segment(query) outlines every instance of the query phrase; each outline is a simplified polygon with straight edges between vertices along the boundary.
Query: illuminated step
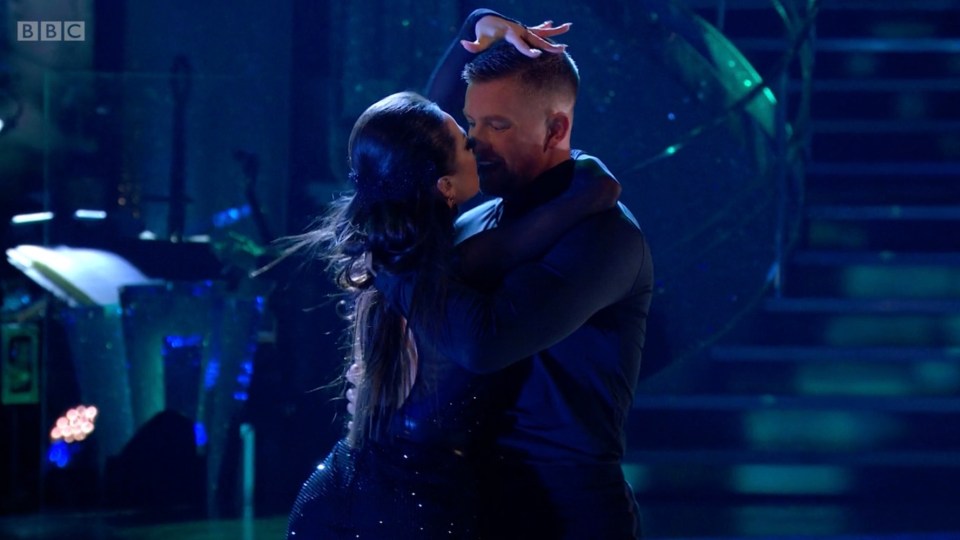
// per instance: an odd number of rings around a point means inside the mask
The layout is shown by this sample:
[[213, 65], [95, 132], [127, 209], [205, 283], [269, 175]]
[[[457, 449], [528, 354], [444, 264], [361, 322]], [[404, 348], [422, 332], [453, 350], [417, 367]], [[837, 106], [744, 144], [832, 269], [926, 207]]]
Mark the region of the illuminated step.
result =
[[822, 211], [818, 208], [811, 213], [814, 218], [806, 221], [808, 244], [809, 249], [847, 249], [855, 251], [932, 251], [936, 252], [955, 251], [958, 246], [958, 236], [947, 233], [946, 229], [956, 227], [951, 221], [957, 221], [959, 215], [952, 209], [934, 211], [913, 213], [903, 212], [902, 208], [878, 207], [861, 210], [862, 207], [844, 207], [835, 209], [831, 208]]
[[960, 347], [844, 347], [822, 346], [788, 346], [726, 345], [713, 347], [710, 351], [710, 355], [713, 360], [725, 362], [825, 362], [844, 361], [897, 363], [902, 362], [933, 362], [960, 361]]
[[960, 467], [960, 453], [954, 450], [934, 451], [885, 451], [837, 452], [769, 451], [738, 449], [705, 450], [701, 449], [672, 449], [670, 450], [628, 450], [624, 461], [648, 464], [681, 463], [694, 463], [718, 465], [746, 464], [767, 465], [815, 465], [822, 464], [856, 466], [912, 467]]
[[[681, 452], [666, 451], [655, 453], [629, 453], [622, 466], [626, 479], [643, 500], [648, 497], [668, 494], [681, 496], [686, 500], [699, 497], [760, 497], [768, 501], [773, 497], [841, 497], [848, 501], [850, 497], [865, 497], [874, 501], [884, 499], [901, 503], [921, 496], [928, 503], [934, 500], [956, 501], [956, 486], [960, 480], [960, 464], [948, 453], [927, 452], [910, 454], [882, 453], [854, 453], [846, 455], [823, 456], [824, 461], [803, 460], [801, 456], [792, 455], [801, 462], [782, 462], [774, 455], [760, 455], [748, 452], [706, 453], [699, 455]], [[871, 535], [862, 538], [876, 539], [882, 537]]]
[[[928, 38], [884, 38], [862, 37], [847, 37], [843, 38], [823, 38], [815, 40], [815, 46], [818, 53], [831, 52], [888, 53], [912, 53], [916, 54], [933, 53], [946, 53], [951, 54], [960, 52], [960, 39], [927, 37]], [[746, 38], [732, 40], [736, 45], [742, 49], [754, 51], [784, 51], [788, 47], [784, 39]]]
[[948, 133], [952, 134], [960, 132], [960, 121], [920, 120], [915, 121], [894, 119], [890, 120], [835, 119], [834, 119], [813, 121], [812, 128], [814, 132], [820, 134], [840, 134], [847, 135], [852, 133], [870, 135], [901, 134], [932, 133]]
[[912, 299], [908, 298], [898, 299], [844, 298], [772, 298], [764, 301], [763, 306], [766, 311], [776, 313], [813, 314], [856, 314], [879, 315], [960, 315], [960, 299]]
[[960, 398], [946, 397], [918, 397], [902, 396], [892, 397], [846, 396], [731, 395], [717, 394], [698, 394], [694, 395], [636, 395], [633, 405], [634, 410], [709, 411], [790, 410], [813, 410], [864, 411], [898, 413], [960, 414]]
[[858, 206], [852, 205], [821, 205], [806, 208], [806, 214], [809, 219], [830, 220], [844, 221], [849, 220], [898, 221], [902, 220], [921, 221], [947, 221], [960, 220], [960, 206], [954, 205], [935, 206], [931, 205], [918, 206], [884, 205]]
[[[842, 92], [871, 93], [928, 92], [955, 92], [960, 91], [960, 78], [867, 78], [857, 77], [859, 78], [814, 79], [812, 89], [816, 92]], [[796, 92], [802, 90], [802, 85], [797, 82], [791, 82], [790, 90]]]
[[946, 252], [912, 253], [885, 251], [865, 252], [830, 250], [807, 250], [797, 252], [790, 258], [793, 263], [805, 265], [828, 266], [852, 266], [857, 265], [872, 266], [960, 266], [960, 252]]
[[886, 176], [890, 175], [903, 176], [947, 176], [951, 177], [960, 176], [960, 162], [874, 162], [813, 162], [806, 169], [807, 175], [843, 176]]

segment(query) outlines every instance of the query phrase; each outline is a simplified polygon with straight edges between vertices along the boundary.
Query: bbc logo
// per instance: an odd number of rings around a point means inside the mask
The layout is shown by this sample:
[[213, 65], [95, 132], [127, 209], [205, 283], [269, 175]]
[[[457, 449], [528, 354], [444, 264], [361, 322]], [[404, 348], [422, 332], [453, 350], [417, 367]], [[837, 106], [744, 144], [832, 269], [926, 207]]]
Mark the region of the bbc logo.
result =
[[85, 21], [17, 21], [17, 41], [85, 41]]

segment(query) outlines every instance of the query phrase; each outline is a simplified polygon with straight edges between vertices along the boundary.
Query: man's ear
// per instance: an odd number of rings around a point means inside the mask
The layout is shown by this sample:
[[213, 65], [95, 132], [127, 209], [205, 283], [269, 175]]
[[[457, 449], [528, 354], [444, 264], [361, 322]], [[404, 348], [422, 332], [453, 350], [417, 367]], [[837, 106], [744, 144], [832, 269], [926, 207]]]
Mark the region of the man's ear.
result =
[[547, 127], [546, 138], [544, 144], [544, 151], [554, 148], [564, 141], [568, 135], [570, 130], [571, 122], [569, 115], [565, 112], [561, 111], [551, 113], [547, 120]]

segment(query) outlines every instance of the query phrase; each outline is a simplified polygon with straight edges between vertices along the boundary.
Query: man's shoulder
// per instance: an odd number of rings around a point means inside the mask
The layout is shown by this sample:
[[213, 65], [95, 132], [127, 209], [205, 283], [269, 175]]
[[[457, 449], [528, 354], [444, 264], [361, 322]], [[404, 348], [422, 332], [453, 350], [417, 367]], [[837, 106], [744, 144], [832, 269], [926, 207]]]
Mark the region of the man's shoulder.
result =
[[618, 216], [623, 220], [624, 220], [632, 226], [630, 227], [640, 231], [641, 229], [639, 223], [634, 215], [624, 203], [618, 201], [616, 209], [620, 212], [618, 212]]
[[581, 150], [572, 150], [571, 155], [575, 162], [576, 170], [582, 170], [587, 171], [596, 176], [607, 176], [611, 178], [616, 178], [606, 165], [597, 157], [586, 153]]
[[615, 207], [593, 215], [577, 223], [560, 241], [564, 248], [575, 251], [584, 251], [599, 256], [619, 257], [624, 251], [630, 252], [644, 249], [647, 240], [636, 219], [628, 208], [622, 203], [618, 203]]
[[455, 226], [455, 243], [459, 244], [463, 241], [481, 232], [495, 227], [502, 207], [502, 200], [499, 198], [494, 198], [478, 205], [460, 215], [456, 221]]
[[[591, 231], [586, 234], [612, 234], [632, 236], [643, 239], [643, 234], [638, 221], [632, 212], [622, 202], [618, 202], [616, 206], [607, 211], [595, 215], [577, 224], [574, 229], [579, 229], [583, 231]], [[605, 176], [616, 180], [615, 176], [601, 159], [580, 149], [572, 149], [571, 156], [575, 163], [574, 174], [585, 174], [595, 177]]]
[[592, 219], [585, 220], [585, 223], [595, 223], [598, 227], [607, 228], [614, 227], [612, 228], [622, 229], [624, 233], [643, 235], [642, 230], [637, 219], [625, 204], [618, 202], [616, 206], [608, 210], [595, 215]]

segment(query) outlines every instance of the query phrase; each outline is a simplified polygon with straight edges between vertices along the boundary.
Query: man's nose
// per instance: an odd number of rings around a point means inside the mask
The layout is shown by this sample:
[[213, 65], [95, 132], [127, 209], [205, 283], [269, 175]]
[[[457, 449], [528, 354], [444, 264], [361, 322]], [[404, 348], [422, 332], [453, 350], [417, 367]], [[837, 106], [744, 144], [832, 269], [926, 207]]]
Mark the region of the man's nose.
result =
[[484, 148], [488, 146], [485, 139], [480, 131], [472, 128], [468, 135], [468, 144], [471, 149], [475, 151], [478, 149]]

